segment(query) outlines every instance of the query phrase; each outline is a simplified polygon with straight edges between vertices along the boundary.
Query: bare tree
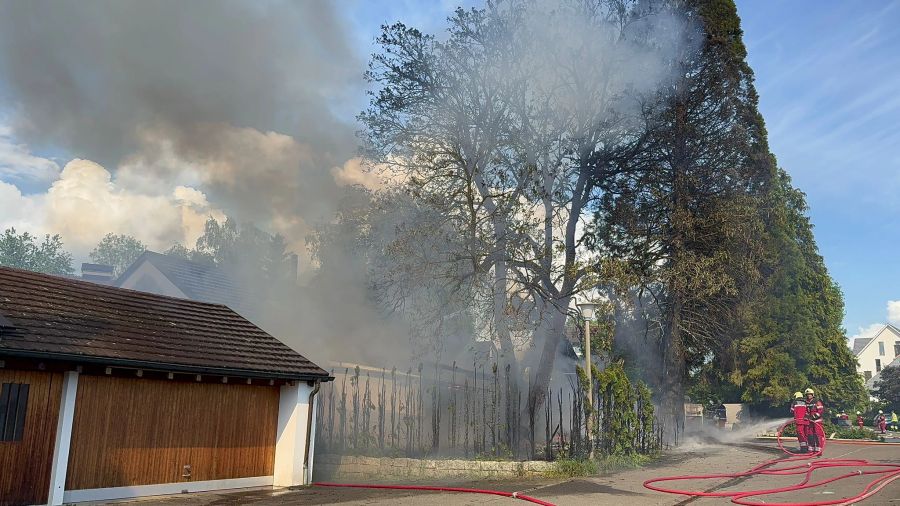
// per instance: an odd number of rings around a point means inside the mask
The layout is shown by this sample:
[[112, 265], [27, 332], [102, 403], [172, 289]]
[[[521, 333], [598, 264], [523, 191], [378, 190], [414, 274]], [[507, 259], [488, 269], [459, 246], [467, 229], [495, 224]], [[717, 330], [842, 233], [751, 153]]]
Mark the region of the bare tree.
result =
[[419, 273], [441, 281], [444, 293], [461, 294], [469, 309], [488, 316], [490, 337], [498, 343], [503, 361], [519, 379], [516, 342], [534, 347], [533, 386], [528, 405], [535, 409], [543, 403], [574, 296], [595, 286], [609, 259], [585, 248], [584, 226], [610, 181], [630, 166], [622, 161], [638, 153], [646, 138], [638, 97], [657, 90], [666, 79], [666, 56], [677, 43], [678, 30], [651, 30], [675, 19], [668, 11], [610, 1], [582, 2], [574, 0], [546, 10], [541, 2], [492, 2], [484, 10], [458, 10], [451, 19], [446, 42], [400, 24], [385, 27], [379, 41], [384, 51], [374, 56], [367, 77], [377, 88], [369, 109], [359, 117], [367, 127], [368, 157], [404, 181], [403, 191], [433, 218], [421, 224], [404, 223], [408, 232], [420, 234], [419, 251], [430, 251], [431, 258], [417, 264]]

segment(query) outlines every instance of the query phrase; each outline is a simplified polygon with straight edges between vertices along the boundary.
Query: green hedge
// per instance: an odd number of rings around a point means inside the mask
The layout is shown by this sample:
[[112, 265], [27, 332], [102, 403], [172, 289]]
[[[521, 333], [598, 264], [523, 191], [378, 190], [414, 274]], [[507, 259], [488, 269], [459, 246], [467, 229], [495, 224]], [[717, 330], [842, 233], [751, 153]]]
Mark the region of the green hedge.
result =
[[[826, 420], [822, 426], [827, 438], [833, 437], [840, 439], [853, 439], [874, 440], [878, 439], [877, 435], [871, 430], [866, 428], [850, 427], [846, 427], [838, 426]], [[791, 424], [782, 432], [782, 436], [786, 438], [796, 437], [796, 424]]]

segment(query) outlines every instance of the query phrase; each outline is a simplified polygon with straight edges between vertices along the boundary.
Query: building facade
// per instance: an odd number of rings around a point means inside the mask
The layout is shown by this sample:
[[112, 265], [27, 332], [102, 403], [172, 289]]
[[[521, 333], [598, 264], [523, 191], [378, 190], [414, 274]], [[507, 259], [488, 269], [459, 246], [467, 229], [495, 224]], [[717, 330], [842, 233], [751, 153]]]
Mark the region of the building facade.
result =
[[900, 356], [900, 329], [891, 324], [885, 324], [872, 338], [855, 338], [853, 345], [853, 349], [858, 361], [857, 371], [865, 380], [867, 388], [871, 389], [875, 381], [885, 367], [891, 366]]

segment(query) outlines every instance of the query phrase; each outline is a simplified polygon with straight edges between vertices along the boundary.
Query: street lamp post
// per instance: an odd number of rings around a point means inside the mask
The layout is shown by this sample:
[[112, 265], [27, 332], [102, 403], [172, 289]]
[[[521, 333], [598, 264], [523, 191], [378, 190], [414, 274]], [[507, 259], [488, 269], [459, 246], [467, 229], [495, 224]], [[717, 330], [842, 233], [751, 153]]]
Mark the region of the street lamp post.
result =
[[585, 327], [584, 345], [585, 365], [585, 371], [587, 379], [587, 393], [586, 397], [589, 410], [589, 416], [587, 422], [587, 434], [589, 442], [589, 458], [593, 459], [594, 453], [594, 438], [592, 437], [593, 425], [592, 378], [591, 343], [590, 334], [590, 322], [594, 317], [598, 304], [586, 302], [576, 304], [584, 319]]

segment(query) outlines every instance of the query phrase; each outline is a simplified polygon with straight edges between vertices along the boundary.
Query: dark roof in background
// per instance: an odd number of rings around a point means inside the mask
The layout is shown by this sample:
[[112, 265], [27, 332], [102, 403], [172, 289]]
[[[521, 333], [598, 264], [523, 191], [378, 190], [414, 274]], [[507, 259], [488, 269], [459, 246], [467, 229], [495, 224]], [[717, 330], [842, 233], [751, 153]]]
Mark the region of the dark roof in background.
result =
[[856, 356], [860, 353], [873, 338], [855, 338], [853, 345], [853, 352]]
[[0, 267], [0, 313], [13, 327], [0, 332], [0, 354], [31, 356], [99, 362], [109, 365], [131, 365], [210, 374], [241, 375], [295, 379], [328, 378], [328, 373], [224, 305], [213, 304], [100, 285], [83, 281], [4, 267]]
[[110, 265], [89, 263], [82, 263], [81, 268], [83, 274], [87, 269], [87, 271], [101, 273], [107, 273], [112, 274], [114, 271], [114, 267]]
[[149, 262], [190, 299], [211, 303], [222, 304], [238, 310], [242, 309], [245, 292], [241, 289], [240, 284], [224, 271], [216, 266], [150, 251], [146, 251], [113, 283], [118, 286], [126, 279], [145, 261]]
[[853, 352], [856, 356], [867, 347], [874, 339], [878, 338], [881, 334], [887, 330], [892, 331], [895, 335], [900, 336], [900, 328], [890, 323], [886, 324], [870, 338], [858, 338], [854, 339], [853, 348]]

